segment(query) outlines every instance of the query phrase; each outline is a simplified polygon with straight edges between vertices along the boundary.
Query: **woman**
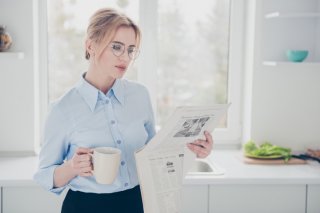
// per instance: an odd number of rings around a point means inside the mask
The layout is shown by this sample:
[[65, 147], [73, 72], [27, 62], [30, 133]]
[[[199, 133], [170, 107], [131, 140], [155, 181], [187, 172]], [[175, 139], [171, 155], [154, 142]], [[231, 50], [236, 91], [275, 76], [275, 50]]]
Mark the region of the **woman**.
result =
[[[147, 89], [142, 85], [122, 79], [127, 69], [139, 54], [140, 29], [130, 18], [112, 9], [100, 9], [91, 17], [87, 32], [87, 38], [85, 44], [86, 51], [85, 56], [89, 61], [89, 68], [77, 84], [54, 104], [49, 114], [45, 125], [43, 146], [39, 158], [39, 169], [35, 175], [35, 180], [52, 192], [60, 194], [66, 186], [70, 188], [61, 207], [63, 213], [82, 212], [108, 212], [112, 213], [121, 212], [139, 213], [143, 212], [142, 203], [134, 157], [134, 151], [145, 145], [155, 134], [153, 113]], [[92, 164], [91, 159], [92, 147], [106, 146], [119, 148], [122, 152], [119, 173], [114, 183], [107, 185], [97, 183], [92, 173]], [[206, 132], [206, 140], [201, 140], [188, 144], [189, 148], [200, 157], [205, 157], [210, 153], [212, 146], [212, 139], [210, 134]]]

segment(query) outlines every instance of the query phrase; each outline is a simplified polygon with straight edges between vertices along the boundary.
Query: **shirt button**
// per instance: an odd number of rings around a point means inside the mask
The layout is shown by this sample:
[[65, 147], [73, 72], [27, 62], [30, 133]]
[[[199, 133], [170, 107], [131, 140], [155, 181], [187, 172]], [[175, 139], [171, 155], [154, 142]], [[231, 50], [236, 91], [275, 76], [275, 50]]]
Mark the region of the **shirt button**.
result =
[[121, 161], [121, 164], [122, 166], [125, 165], [125, 161]]
[[115, 121], [113, 120], [111, 120], [111, 124], [115, 124]]
[[127, 183], [125, 183], [125, 187], [126, 187], [130, 184]]
[[121, 144], [121, 140], [117, 140], [117, 144]]
[[105, 103], [108, 104], [109, 102], [109, 100], [106, 100]]

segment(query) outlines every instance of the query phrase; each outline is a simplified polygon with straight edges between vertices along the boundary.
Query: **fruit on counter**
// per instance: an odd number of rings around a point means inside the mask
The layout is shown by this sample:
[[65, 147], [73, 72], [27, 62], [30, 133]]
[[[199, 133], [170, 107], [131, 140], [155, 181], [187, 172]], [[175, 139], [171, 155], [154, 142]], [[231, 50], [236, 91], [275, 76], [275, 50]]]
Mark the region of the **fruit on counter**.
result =
[[291, 157], [291, 149], [271, 144], [270, 142], [265, 142], [260, 145], [260, 146], [256, 144], [253, 140], [249, 140], [248, 142], [244, 144], [244, 153], [246, 156], [260, 158], [268, 158], [279, 157], [284, 158], [285, 161], [288, 161]]

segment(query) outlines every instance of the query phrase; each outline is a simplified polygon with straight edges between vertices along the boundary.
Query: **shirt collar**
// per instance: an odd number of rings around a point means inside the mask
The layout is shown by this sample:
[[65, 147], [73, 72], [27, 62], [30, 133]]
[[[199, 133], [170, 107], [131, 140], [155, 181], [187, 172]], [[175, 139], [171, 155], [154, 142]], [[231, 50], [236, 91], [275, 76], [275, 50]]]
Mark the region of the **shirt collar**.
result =
[[76, 86], [80, 94], [84, 99], [90, 108], [92, 112], [94, 111], [98, 100], [102, 97], [106, 97], [112, 98], [113, 95], [117, 101], [121, 104], [125, 103], [124, 102], [124, 94], [122, 82], [120, 79], [116, 79], [116, 80], [111, 88], [106, 95], [104, 94], [99, 90], [84, 79], [85, 74], [83, 74], [80, 81], [79, 82]]
[[124, 104], [124, 88], [123, 81], [120, 79], [116, 79], [112, 87], [109, 91], [109, 92], [107, 93], [112, 92], [114, 96], [118, 101], [120, 104]]

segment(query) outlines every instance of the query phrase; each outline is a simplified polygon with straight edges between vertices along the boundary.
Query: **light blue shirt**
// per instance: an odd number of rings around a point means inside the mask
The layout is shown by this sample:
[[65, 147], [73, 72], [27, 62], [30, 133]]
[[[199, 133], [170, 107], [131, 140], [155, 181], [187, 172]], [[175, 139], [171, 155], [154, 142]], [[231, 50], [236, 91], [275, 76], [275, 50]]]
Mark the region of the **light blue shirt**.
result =
[[[44, 129], [42, 148], [39, 157], [39, 168], [34, 177], [37, 182], [48, 190], [57, 194], [59, 194], [67, 187], [75, 191], [89, 192], [94, 193], [109, 193], [126, 190], [134, 187], [138, 184], [138, 180], [134, 152], [144, 146], [155, 134], [155, 127], [152, 107], [147, 89], [143, 86], [137, 83], [122, 79], [116, 80], [111, 89], [105, 94], [90, 84], [83, 77], [79, 83], [56, 102], [52, 107], [48, 115]], [[95, 148], [100, 146], [115, 147], [121, 149], [122, 153], [121, 158], [121, 163], [118, 176], [113, 184], [108, 185], [98, 184], [95, 180], [94, 176], [88, 177], [84, 177], [78, 176], [71, 180], [66, 186], [58, 188], [53, 188], [53, 176], [55, 168], [62, 164], [66, 160], [71, 159], [74, 154], [77, 147]]]

